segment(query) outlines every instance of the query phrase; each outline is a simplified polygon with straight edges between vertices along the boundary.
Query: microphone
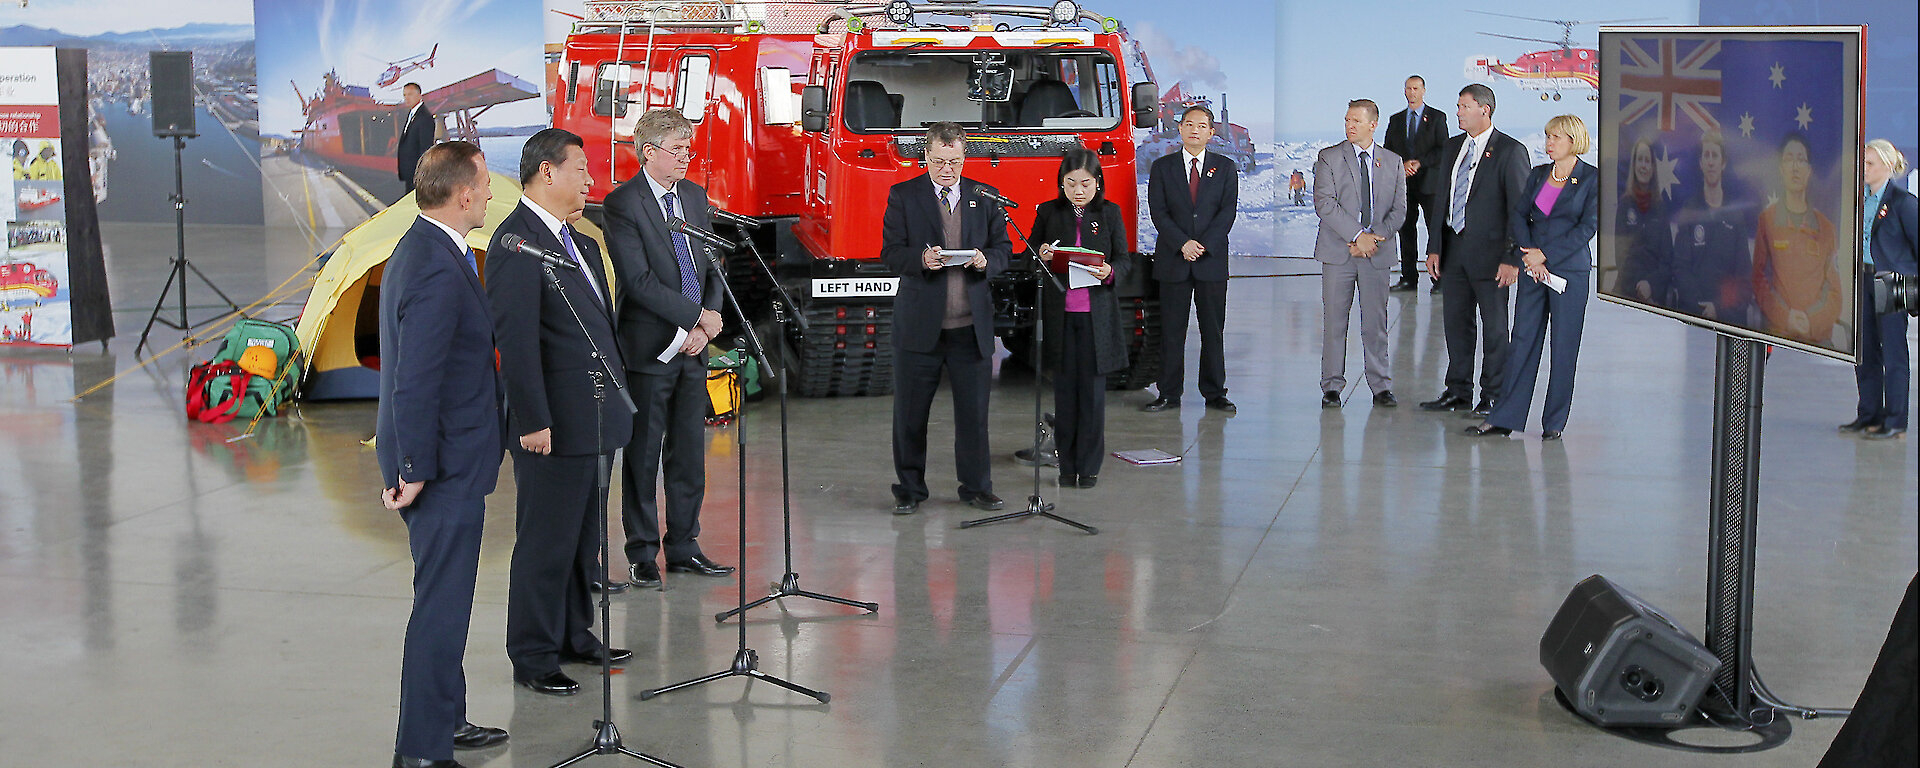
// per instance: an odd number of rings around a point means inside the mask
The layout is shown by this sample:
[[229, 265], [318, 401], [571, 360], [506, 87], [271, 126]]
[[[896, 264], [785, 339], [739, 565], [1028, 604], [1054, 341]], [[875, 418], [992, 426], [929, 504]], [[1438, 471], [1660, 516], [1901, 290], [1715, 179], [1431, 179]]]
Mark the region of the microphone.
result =
[[668, 229], [700, 240], [709, 245], [726, 250], [731, 250], [736, 247], [734, 243], [711, 232], [688, 223], [681, 218], [673, 217], [666, 220]]
[[540, 259], [546, 266], [577, 270], [578, 266], [573, 262], [559, 255], [540, 248], [528, 242], [518, 234], [509, 233], [501, 236], [501, 245], [509, 250]]
[[709, 204], [708, 210], [711, 216], [721, 221], [746, 229], [757, 229], [761, 227], [762, 223], [750, 217], [728, 211], [717, 206]]
[[984, 186], [975, 186], [974, 191], [976, 196], [995, 201], [1007, 209], [1017, 209], [1021, 206], [1016, 201], [1001, 195], [989, 188]]

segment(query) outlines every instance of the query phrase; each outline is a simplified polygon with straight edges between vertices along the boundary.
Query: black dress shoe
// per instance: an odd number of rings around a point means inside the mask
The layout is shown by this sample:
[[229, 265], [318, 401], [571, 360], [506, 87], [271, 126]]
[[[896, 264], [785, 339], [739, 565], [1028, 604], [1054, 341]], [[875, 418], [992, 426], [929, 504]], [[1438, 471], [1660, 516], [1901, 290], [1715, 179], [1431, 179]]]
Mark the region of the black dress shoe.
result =
[[1225, 397], [1222, 396], [1213, 398], [1207, 399], [1205, 403], [1206, 408], [1220, 411], [1228, 413], [1237, 413], [1237, 406]]
[[1559, 430], [1548, 430], [1542, 432], [1540, 436], [1543, 441], [1553, 441], [1560, 440], [1563, 436], [1563, 432]]
[[1373, 405], [1381, 407], [1398, 407], [1398, 402], [1391, 390], [1386, 390], [1375, 394], [1373, 397]]
[[1441, 287], [1440, 282], [1436, 280], [1431, 287], [1430, 294], [1441, 294]]
[[1078, 487], [1079, 475], [1066, 473], [1060, 473], [1058, 483], [1060, 488], [1073, 488]]
[[1508, 428], [1484, 424], [1480, 424], [1467, 427], [1464, 431], [1466, 434], [1477, 437], [1482, 436], [1508, 436], [1512, 434], [1512, 430]]
[[1078, 478], [1077, 487], [1081, 489], [1089, 489], [1093, 488], [1097, 485], [1098, 479], [1096, 475], [1080, 475]]
[[1176, 398], [1171, 400], [1165, 397], [1161, 397], [1141, 407], [1141, 410], [1145, 412], [1158, 412], [1170, 409], [1177, 409], [1179, 406], [1179, 402]]
[[503, 729], [479, 726], [469, 722], [454, 733], [453, 744], [455, 749], [467, 750], [484, 748], [508, 741], [508, 733]]
[[1339, 393], [1332, 391], [1324, 391], [1320, 403], [1321, 407], [1326, 408], [1340, 408], [1342, 405]]
[[1402, 280], [1397, 282], [1389, 288], [1389, 292], [1405, 292], [1416, 291], [1418, 287], [1417, 280]]
[[1902, 427], [1892, 428], [1881, 426], [1867, 428], [1862, 435], [1868, 440], [1885, 440], [1901, 438], [1906, 432], [1906, 428]]
[[964, 502], [978, 509], [985, 511], [996, 511], [1004, 508], [1004, 502], [998, 497], [990, 493], [981, 493], [963, 499]]
[[685, 560], [675, 561], [667, 561], [666, 568], [667, 572], [692, 573], [707, 576], [724, 576], [733, 572], [736, 568], [718, 564], [703, 555], [695, 555]]
[[1874, 421], [1868, 418], [1863, 417], [1838, 427], [1839, 431], [1845, 433], [1857, 433], [1865, 430], [1875, 425]]
[[1438, 399], [1418, 403], [1421, 409], [1429, 411], [1456, 411], [1465, 410], [1469, 403], [1466, 398], [1450, 394], [1443, 394]]
[[629, 574], [632, 585], [641, 588], [655, 588], [661, 585], [661, 575], [656, 564], [650, 562], [630, 564]]
[[919, 500], [910, 498], [900, 497], [895, 497], [895, 502], [891, 512], [896, 515], [909, 515], [916, 512], [919, 504]]
[[[604, 587], [604, 590], [609, 594], [618, 594], [628, 590], [632, 586], [630, 583], [622, 581], [615, 581], [609, 586]], [[594, 581], [590, 583], [590, 591], [594, 593], [602, 592], [603, 586], [599, 581]]]
[[396, 754], [393, 763], [393, 768], [466, 768], [455, 760], [435, 760], [407, 757]]
[[[577, 653], [564, 651], [559, 654], [560, 663], [587, 664], [597, 666], [602, 665], [602, 653]], [[619, 648], [602, 649], [610, 655], [612, 664], [616, 666], [623, 665], [633, 657], [632, 650]]]
[[533, 678], [522, 678], [516, 677], [516, 683], [538, 693], [559, 696], [569, 696], [578, 692], [580, 688], [579, 683], [557, 669], [543, 675]]
[[1486, 398], [1482, 398], [1475, 406], [1470, 414], [1474, 416], [1484, 417], [1490, 414], [1494, 406], [1493, 400]]

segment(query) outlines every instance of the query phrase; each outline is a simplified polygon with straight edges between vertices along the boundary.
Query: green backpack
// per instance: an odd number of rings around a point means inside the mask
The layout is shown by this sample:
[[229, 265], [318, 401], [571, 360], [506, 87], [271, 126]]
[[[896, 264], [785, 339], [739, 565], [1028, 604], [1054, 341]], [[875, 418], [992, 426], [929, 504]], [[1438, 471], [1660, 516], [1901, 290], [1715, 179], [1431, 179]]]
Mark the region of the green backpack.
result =
[[186, 406], [189, 417], [206, 423], [219, 423], [235, 419], [275, 415], [283, 404], [291, 400], [301, 377], [297, 335], [291, 327], [284, 324], [252, 319], [240, 319], [226, 335], [210, 360], [192, 367], [186, 393]]

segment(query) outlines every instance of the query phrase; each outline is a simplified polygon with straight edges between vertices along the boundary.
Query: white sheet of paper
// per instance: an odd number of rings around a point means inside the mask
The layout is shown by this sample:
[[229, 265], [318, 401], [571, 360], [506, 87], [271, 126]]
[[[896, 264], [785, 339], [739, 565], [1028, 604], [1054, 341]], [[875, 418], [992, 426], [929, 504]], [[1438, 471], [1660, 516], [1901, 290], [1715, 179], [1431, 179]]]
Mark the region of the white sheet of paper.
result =
[[676, 334], [674, 340], [670, 343], [664, 351], [657, 356], [657, 360], [662, 363], [666, 363], [670, 361], [674, 355], [678, 354], [681, 348], [684, 344], [689, 334], [687, 330], [675, 327]]
[[1564, 293], [1568, 284], [1565, 278], [1548, 272], [1546, 278], [1541, 282], [1545, 285], [1557, 293]]
[[954, 250], [942, 249], [939, 254], [944, 258], [943, 266], [959, 266], [967, 264], [981, 254], [977, 249], [962, 249]]
[[1073, 262], [1068, 262], [1069, 269], [1067, 273], [1069, 289], [1085, 288], [1100, 284], [1101, 280], [1093, 275], [1093, 267]]

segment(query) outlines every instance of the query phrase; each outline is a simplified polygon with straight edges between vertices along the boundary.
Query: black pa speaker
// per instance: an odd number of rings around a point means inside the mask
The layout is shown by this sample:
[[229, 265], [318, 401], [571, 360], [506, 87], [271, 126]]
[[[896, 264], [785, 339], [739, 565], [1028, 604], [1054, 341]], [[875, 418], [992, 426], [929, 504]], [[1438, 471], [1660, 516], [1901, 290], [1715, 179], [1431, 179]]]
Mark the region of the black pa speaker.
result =
[[173, 52], [153, 51], [150, 55], [150, 89], [153, 133], [157, 137], [196, 137], [193, 86], [192, 55], [190, 51]]
[[1540, 642], [1540, 661], [1578, 714], [1602, 726], [1679, 726], [1687, 723], [1722, 662], [1667, 615], [1599, 575], [1592, 575], [1575, 586], [1549, 624]]

